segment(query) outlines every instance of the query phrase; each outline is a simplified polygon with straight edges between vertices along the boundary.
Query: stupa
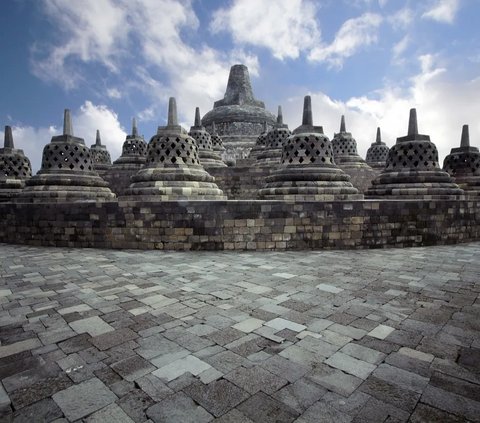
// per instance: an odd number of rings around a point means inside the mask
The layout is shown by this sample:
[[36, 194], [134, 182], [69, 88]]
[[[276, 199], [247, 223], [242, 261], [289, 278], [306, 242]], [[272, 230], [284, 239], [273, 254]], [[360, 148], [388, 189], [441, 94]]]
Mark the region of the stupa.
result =
[[340, 166], [344, 170], [351, 168], [364, 168], [371, 169], [357, 151], [357, 144], [351, 133], [346, 131], [345, 118], [342, 114], [339, 134], [336, 133], [331, 141], [333, 149], [335, 163]]
[[350, 177], [335, 165], [332, 146], [330, 140], [321, 132], [321, 127], [313, 126], [311, 103], [311, 98], [306, 96], [304, 102], [304, 109], [302, 125], [287, 139], [283, 147], [281, 165], [267, 177], [265, 186], [259, 190], [259, 197], [263, 199], [274, 199], [290, 201], [326, 201], [362, 199], [363, 195], [359, 194], [349, 181]]
[[263, 130], [261, 134], [259, 135], [253, 148], [250, 150], [248, 158], [256, 161], [260, 153], [262, 153], [265, 148], [266, 142], [266, 137], [268, 133], [269, 129], [268, 130], [267, 122], [264, 122]]
[[15, 201], [36, 203], [45, 202], [56, 202], [110, 201], [116, 196], [111, 192], [106, 181], [102, 179], [94, 169], [90, 150], [86, 147], [83, 139], [73, 135], [72, 121], [70, 112], [67, 108], [64, 113], [64, 123], [62, 135], [52, 137], [51, 142], [44, 147], [43, 151], [41, 168], [38, 173], [27, 181], [24, 190], [17, 196]]
[[132, 124], [132, 133], [126, 136], [125, 142], [123, 143], [121, 156], [113, 163], [113, 168], [130, 169], [139, 170], [146, 162], [147, 145], [143, 137], [139, 136], [137, 126], [136, 119], [133, 117]]
[[450, 154], [444, 159], [443, 170], [447, 172], [453, 177], [455, 182], [464, 190], [466, 195], [473, 196], [480, 196], [480, 153], [478, 148], [470, 146], [469, 131], [468, 125], [464, 125], [462, 131], [460, 147], [452, 148]]
[[199, 107], [196, 107], [195, 113], [195, 117], [194, 126], [191, 127], [188, 135], [195, 139], [197, 143], [199, 155], [200, 163], [204, 168], [219, 167], [226, 167], [226, 164], [222, 160], [220, 156], [217, 152], [213, 150], [213, 146], [211, 136], [206, 130], [204, 126], [201, 124]]
[[231, 67], [225, 94], [223, 99], [215, 102], [213, 109], [204, 115], [202, 119], [202, 123], [211, 134], [212, 130], [212, 125], [214, 121], [218, 131], [223, 140], [228, 155], [238, 158], [246, 158], [250, 150], [263, 129], [263, 123], [266, 121], [269, 126], [273, 126], [276, 117], [266, 110], [263, 102], [255, 99], [253, 93], [249, 75], [248, 68], [244, 65], [238, 64]]
[[291, 132], [286, 124], [283, 123], [283, 115], [281, 106], [278, 106], [278, 111], [276, 124], [274, 125], [272, 130], [267, 133], [265, 141], [265, 147], [261, 153], [257, 157], [256, 166], [264, 167], [275, 166], [281, 162], [282, 156], [283, 146], [286, 140], [291, 134]]
[[379, 176], [373, 180], [371, 186], [365, 194], [370, 198], [381, 198], [388, 197], [394, 199], [459, 199], [464, 192], [453, 181], [448, 173], [440, 169], [438, 161], [438, 153], [435, 144], [431, 142], [429, 136], [419, 134], [418, 130], [416, 109], [411, 109], [409, 118], [408, 135], [398, 138], [395, 145], [390, 149], [385, 168]]
[[98, 129], [96, 132], [96, 140], [95, 144], [91, 145], [90, 150], [92, 156], [92, 160], [94, 167], [95, 171], [103, 171], [107, 170], [112, 166], [110, 153], [107, 151], [106, 146], [101, 143], [100, 131]]
[[372, 143], [370, 147], [367, 151], [366, 158], [366, 163], [374, 169], [383, 169], [385, 166], [389, 151], [389, 147], [382, 141], [381, 136], [381, 131], [378, 126], [376, 136], [376, 142]]
[[130, 199], [146, 201], [189, 200], [223, 200], [227, 198], [215, 183], [213, 177], [205, 171], [199, 160], [198, 148], [195, 140], [178, 124], [175, 98], [171, 97], [169, 101], [168, 118], [167, 126], [158, 128], [157, 134], [151, 138], [148, 147], [146, 164], [132, 179], [132, 184], [126, 191], [126, 196], [122, 199]]
[[5, 126], [4, 139], [4, 147], [0, 149], [0, 202], [10, 201], [14, 197], [24, 188], [26, 180], [31, 177], [31, 165], [29, 160], [24, 154], [23, 150], [14, 148], [12, 129], [10, 126]]

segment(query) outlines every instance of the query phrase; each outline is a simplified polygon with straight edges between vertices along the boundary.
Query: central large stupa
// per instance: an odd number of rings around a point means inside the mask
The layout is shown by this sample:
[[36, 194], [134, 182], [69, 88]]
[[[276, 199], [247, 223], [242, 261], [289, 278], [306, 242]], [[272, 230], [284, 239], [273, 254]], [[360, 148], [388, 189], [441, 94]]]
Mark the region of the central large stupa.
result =
[[225, 94], [223, 99], [215, 102], [213, 109], [204, 115], [202, 119], [202, 124], [210, 133], [214, 122], [219, 135], [223, 138], [222, 139], [226, 150], [226, 156], [234, 158], [246, 158], [250, 150], [255, 144], [258, 137], [264, 130], [264, 123], [265, 121], [269, 130], [276, 122], [276, 117], [265, 109], [265, 104], [261, 101], [255, 99], [253, 93], [249, 75], [248, 68], [244, 65], [238, 64], [231, 67]]

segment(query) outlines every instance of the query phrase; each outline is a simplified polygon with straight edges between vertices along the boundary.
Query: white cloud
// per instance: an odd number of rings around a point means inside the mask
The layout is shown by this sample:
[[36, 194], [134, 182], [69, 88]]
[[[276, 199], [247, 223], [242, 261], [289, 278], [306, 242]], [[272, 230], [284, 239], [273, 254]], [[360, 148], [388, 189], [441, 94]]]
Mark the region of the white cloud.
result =
[[408, 7], [403, 7], [405, 8], [400, 9], [392, 15], [387, 18], [390, 25], [395, 29], [401, 29], [405, 30], [409, 27], [415, 18], [415, 14], [413, 10]]
[[210, 26], [211, 30], [215, 33], [226, 31], [231, 33], [235, 42], [239, 44], [248, 44], [267, 48], [272, 52], [273, 56], [280, 60], [297, 58], [302, 51], [307, 51], [320, 41], [320, 32], [315, 18], [316, 14], [316, 4], [308, 0], [234, 0], [230, 7], [222, 8], [216, 11]]
[[356, 53], [361, 47], [370, 45], [376, 43], [378, 39], [378, 28], [383, 20], [380, 15], [372, 13], [366, 13], [358, 17], [350, 19], [344, 22], [337, 33], [333, 42], [328, 45], [321, 45], [313, 49], [308, 56], [310, 61], [327, 62], [330, 66], [337, 67], [341, 67], [345, 59]]
[[435, 0], [432, 4], [431, 8], [425, 12], [422, 16], [424, 18], [431, 19], [439, 22], [452, 24], [455, 18], [457, 13], [460, 6], [460, 0]]
[[108, 88], [106, 92], [107, 96], [110, 98], [114, 99], [118, 99], [122, 98], [122, 93], [117, 88], [113, 87], [114, 88]]
[[407, 49], [410, 43], [410, 38], [408, 34], [407, 34], [398, 42], [394, 45], [392, 51], [393, 53], [392, 60], [394, 64], [400, 65], [404, 63], [404, 59], [401, 57], [403, 54]]
[[[123, 143], [125, 141], [126, 133], [122, 128], [119, 122], [116, 113], [103, 105], [95, 105], [90, 101], [86, 101], [79, 110], [73, 113], [73, 128], [75, 136], [82, 137], [88, 147], [95, 143], [96, 129], [100, 130], [102, 142], [106, 146], [114, 160], [120, 156]], [[30, 159], [32, 166], [33, 173], [39, 170], [41, 166], [43, 147], [51, 141], [52, 136], [60, 135], [63, 127], [62, 116], [58, 116], [58, 126], [53, 125], [46, 127], [35, 128], [31, 126], [21, 124], [13, 125], [12, 128], [15, 147], [24, 150], [25, 155]]]
[[[393, 145], [398, 137], [407, 135], [409, 109], [413, 107], [417, 108], [420, 133], [430, 135], [439, 152], [441, 166], [446, 155], [450, 153], [450, 149], [459, 146], [462, 124], [469, 124], [472, 145], [480, 146], [480, 123], [477, 115], [480, 108], [480, 99], [477, 94], [480, 90], [480, 78], [464, 81], [457, 81], [450, 77], [447, 69], [437, 66], [435, 56], [425, 55], [418, 58], [421, 69], [418, 74], [411, 78], [408, 89], [402, 89], [395, 85], [388, 85], [377, 91], [361, 97], [353, 97], [343, 102], [335, 100], [322, 93], [312, 93], [312, 105], [315, 124], [324, 126], [325, 133], [331, 138], [334, 132], [338, 132], [341, 113], [346, 115], [347, 130], [351, 132], [357, 141], [359, 153], [364, 157], [368, 148], [375, 139], [376, 126], [381, 126], [383, 139], [389, 146]], [[284, 108], [284, 117], [292, 130], [301, 123], [303, 97], [295, 97], [286, 102]]]

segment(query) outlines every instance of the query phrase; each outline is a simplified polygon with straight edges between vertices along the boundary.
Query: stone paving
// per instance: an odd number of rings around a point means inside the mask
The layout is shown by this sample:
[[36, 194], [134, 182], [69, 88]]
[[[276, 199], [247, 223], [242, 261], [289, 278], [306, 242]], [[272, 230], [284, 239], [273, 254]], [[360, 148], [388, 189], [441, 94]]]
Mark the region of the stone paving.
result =
[[249, 253], [128, 251], [24, 247], [0, 244], [0, 421], [31, 422], [192, 422], [247, 423], [292, 422], [441, 422], [480, 421], [480, 242], [453, 246], [386, 250]]

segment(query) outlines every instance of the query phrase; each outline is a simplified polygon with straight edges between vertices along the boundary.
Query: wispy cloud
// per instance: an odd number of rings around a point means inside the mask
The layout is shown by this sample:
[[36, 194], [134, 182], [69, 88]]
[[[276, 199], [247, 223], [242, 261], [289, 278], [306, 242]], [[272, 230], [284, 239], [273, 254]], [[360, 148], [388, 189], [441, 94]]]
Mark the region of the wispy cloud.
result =
[[309, 60], [321, 62], [325, 62], [334, 67], [340, 67], [344, 64], [345, 59], [355, 54], [361, 48], [376, 43], [378, 39], [378, 28], [382, 22], [382, 16], [372, 13], [366, 13], [358, 17], [350, 19], [344, 22], [335, 37], [332, 43], [327, 45], [321, 45], [313, 49], [309, 55]]
[[421, 16], [424, 18], [431, 19], [439, 22], [451, 24], [454, 22], [455, 18], [460, 6], [460, 0], [435, 0], [431, 5], [431, 7]]

